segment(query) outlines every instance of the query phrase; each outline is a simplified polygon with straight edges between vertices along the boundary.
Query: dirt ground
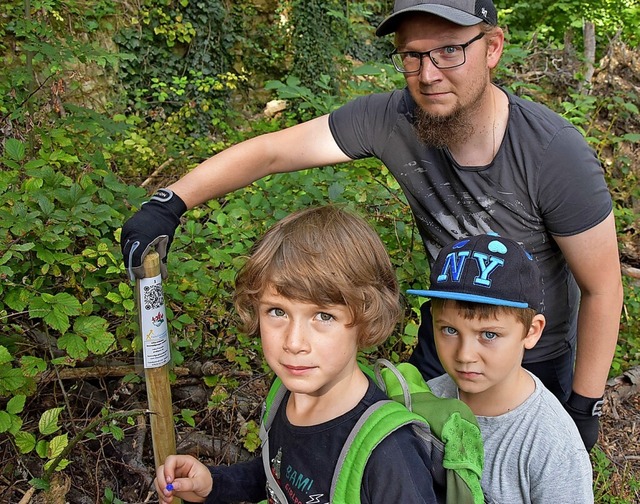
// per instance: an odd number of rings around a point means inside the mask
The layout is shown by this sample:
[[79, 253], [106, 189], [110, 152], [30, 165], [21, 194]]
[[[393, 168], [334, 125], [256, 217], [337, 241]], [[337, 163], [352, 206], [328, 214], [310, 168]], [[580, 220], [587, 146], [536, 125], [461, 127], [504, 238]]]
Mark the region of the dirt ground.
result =
[[[607, 501], [611, 502], [627, 502], [631, 504], [640, 504], [640, 368], [634, 368], [620, 377], [610, 380], [607, 388], [606, 399], [601, 420], [601, 428], [598, 446], [611, 462], [610, 466], [603, 468], [599, 465], [601, 472], [595, 475], [596, 488], [606, 495], [619, 497], [621, 501]], [[630, 484], [635, 481], [635, 486]]]

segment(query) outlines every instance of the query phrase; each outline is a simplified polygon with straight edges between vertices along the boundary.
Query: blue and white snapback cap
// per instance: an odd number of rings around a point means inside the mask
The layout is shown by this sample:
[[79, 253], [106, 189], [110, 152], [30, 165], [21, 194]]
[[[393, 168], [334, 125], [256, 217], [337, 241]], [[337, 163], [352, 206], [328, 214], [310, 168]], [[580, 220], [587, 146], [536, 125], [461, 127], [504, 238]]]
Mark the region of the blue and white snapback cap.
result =
[[541, 308], [543, 294], [540, 273], [533, 257], [516, 241], [493, 234], [483, 234], [457, 240], [441, 249], [431, 269], [429, 290], [408, 290], [406, 293], [425, 297], [457, 300], [520, 308], [531, 308], [539, 312]]

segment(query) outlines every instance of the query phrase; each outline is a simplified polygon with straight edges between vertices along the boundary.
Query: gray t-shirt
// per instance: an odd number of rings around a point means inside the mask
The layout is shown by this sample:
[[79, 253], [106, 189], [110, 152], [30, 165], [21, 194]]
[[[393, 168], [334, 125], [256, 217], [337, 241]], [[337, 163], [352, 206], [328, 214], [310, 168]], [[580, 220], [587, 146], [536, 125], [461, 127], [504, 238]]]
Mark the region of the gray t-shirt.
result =
[[525, 354], [525, 362], [537, 362], [558, 356], [575, 343], [579, 290], [552, 235], [570, 236], [592, 228], [608, 216], [613, 206], [601, 166], [594, 152], [577, 129], [546, 107], [509, 94], [509, 119], [504, 139], [492, 163], [486, 166], [474, 167], [457, 165], [447, 149], [428, 148], [417, 139], [412, 124], [415, 103], [406, 89], [359, 98], [330, 113], [329, 124], [334, 138], [345, 154], [352, 158], [377, 157], [387, 166], [402, 188], [414, 215], [430, 260], [434, 259], [442, 246], [464, 236], [493, 232], [520, 241], [535, 256], [543, 277], [544, 302], [541, 309], [548, 320], [543, 336], [537, 345]]
[[[574, 422], [557, 399], [549, 392], [535, 375], [531, 374], [535, 381], [536, 389], [528, 399], [512, 411], [495, 417], [477, 416], [484, 444], [485, 464], [481, 483], [487, 504], [589, 504], [594, 502], [592, 474], [590, 459]], [[457, 398], [457, 386], [450, 376], [446, 374], [428, 381], [429, 385], [436, 396], [448, 398]]]

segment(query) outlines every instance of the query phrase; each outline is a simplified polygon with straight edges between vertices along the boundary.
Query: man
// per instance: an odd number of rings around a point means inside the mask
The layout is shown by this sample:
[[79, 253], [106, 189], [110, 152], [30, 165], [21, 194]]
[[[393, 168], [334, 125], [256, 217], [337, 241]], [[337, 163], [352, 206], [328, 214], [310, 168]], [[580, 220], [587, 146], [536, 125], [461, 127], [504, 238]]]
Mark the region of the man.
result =
[[[497, 11], [490, 0], [396, 0], [392, 14], [376, 29], [379, 36], [395, 33], [394, 66], [406, 77], [406, 89], [358, 98], [333, 112], [296, 126], [245, 141], [208, 159], [165, 190], [161, 190], [124, 225], [122, 237], [124, 260], [132, 275], [139, 275], [142, 257], [154, 246], [164, 257], [183, 211], [272, 174], [334, 164], [372, 155], [382, 160], [402, 186], [432, 262], [443, 245], [465, 236], [493, 232], [516, 239], [534, 254], [543, 275], [544, 311], [548, 324], [539, 343], [525, 355], [524, 364], [562, 401], [576, 423], [588, 450], [596, 443], [602, 395], [616, 345], [622, 299], [622, 288], [612, 205], [599, 162], [578, 131], [546, 107], [517, 98], [492, 84], [490, 75], [502, 56], [504, 33], [497, 25]], [[428, 304], [423, 305], [418, 345], [411, 359], [428, 379], [443, 374], [433, 344]]]

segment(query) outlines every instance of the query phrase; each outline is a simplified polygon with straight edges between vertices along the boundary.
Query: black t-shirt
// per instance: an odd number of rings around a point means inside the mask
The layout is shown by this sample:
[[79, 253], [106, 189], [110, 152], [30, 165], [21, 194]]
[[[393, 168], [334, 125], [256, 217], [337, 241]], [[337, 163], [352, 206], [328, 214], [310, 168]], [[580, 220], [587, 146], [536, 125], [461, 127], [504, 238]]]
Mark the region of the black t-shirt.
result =
[[428, 148], [418, 140], [413, 129], [414, 102], [407, 89], [387, 93], [375, 94], [356, 99], [331, 113], [329, 123], [334, 139], [346, 155], [354, 159], [373, 156], [383, 161], [400, 185], [411, 208], [431, 262], [443, 246], [465, 236], [494, 232], [521, 242], [535, 257], [543, 277], [544, 302], [542, 308], [547, 321], [543, 336], [534, 348], [526, 352], [524, 362], [543, 361], [561, 354], [575, 341], [579, 295], [579, 289], [553, 236], [571, 236], [591, 228], [603, 221], [611, 213], [612, 203], [601, 166], [594, 152], [577, 129], [547, 107], [509, 94], [509, 117], [505, 136], [493, 161], [488, 166], [460, 166], [446, 149]]
[[[286, 418], [287, 393], [276, 414], [269, 435], [271, 467], [289, 503], [328, 503], [333, 473], [343, 445], [357, 421], [370, 405], [388, 397], [371, 381], [364, 397], [356, 407], [337, 418], [315, 426], [301, 427], [292, 425]], [[384, 504], [400, 502], [410, 504], [435, 504], [436, 500], [430, 471], [431, 463], [428, 452], [408, 425], [389, 435], [374, 449], [365, 468], [361, 489], [361, 504]], [[266, 498], [266, 478], [260, 457], [246, 463], [211, 468], [214, 480], [213, 491], [206, 500], [206, 504], [217, 504], [241, 501], [256, 502]]]

